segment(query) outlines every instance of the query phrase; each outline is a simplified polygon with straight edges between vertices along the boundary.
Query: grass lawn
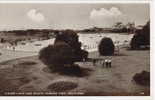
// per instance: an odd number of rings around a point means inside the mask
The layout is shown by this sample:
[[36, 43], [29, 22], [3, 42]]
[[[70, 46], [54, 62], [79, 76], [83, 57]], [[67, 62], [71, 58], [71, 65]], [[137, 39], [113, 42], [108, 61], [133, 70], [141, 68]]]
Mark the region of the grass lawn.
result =
[[[49, 70], [46, 65], [43, 64], [38, 58], [38, 56], [30, 57], [8, 61], [0, 64], [0, 95], [12, 95], [7, 93], [7, 91], [30, 92], [38, 91], [42, 92], [42, 91], [46, 92], [53, 91], [62, 91], [69, 94], [62, 94], [65, 95], [104, 95], [108, 96], [117, 95], [117, 96], [124, 95], [122, 96], [131, 95], [150, 95], [149, 90], [150, 92], [150, 87], [148, 86], [144, 86], [136, 84], [132, 79], [132, 78], [135, 74], [140, 72], [143, 70], [150, 71], [150, 52], [149, 50], [137, 51], [129, 51], [125, 49], [121, 49], [120, 54], [119, 56], [112, 56], [112, 68], [105, 68], [101, 65], [103, 64], [98, 63], [95, 65], [92, 64], [92, 62], [81, 62], [77, 63], [82, 67], [80, 68], [90, 69], [85, 71], [88, 74], [81, 77], [76, 76], [72, 75], [62, 75], [58, 73], [54, 73]], [[90, 59], [91, 58], [99, 58], [98, 53], [97, 52], [93, 52], [89, 54]], [[60, 94], [39, 94], [42, 95], [62, 95]], [[107, 58], [105, 57], [99, 57], [101, 58]], [[15, 94], [17, 95], [21, 95], [23, 94]], [[26, 95], [30, 95], [32, 94], [28, 94]], [[71, 94], [74, 93], [76, 94]], [[36, 95], [38, 94], [33, 94]]]

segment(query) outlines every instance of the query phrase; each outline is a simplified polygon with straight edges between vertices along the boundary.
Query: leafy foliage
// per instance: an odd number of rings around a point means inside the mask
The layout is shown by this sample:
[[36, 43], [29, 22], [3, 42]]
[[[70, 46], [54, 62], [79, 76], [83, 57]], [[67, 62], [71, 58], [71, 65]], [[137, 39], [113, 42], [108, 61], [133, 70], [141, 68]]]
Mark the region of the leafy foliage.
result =
[[63, 31], [62, 31], [58, 33], [57, 32], [55, 43], [53, 44], [57, 44], [59, 42], [64, 42], [68, 44], [73, 50], [75, 55], [75, 59], [78, 61], [81, 61], [83, 59], [87, 59], [88, 55], [88, 52], [84, 50], [81, 49], [81, 41], [80, 43], [79, 38], [77, 34], [77, 33], [71, 30], [65, 30]]
[[52, 68], [50, 69], [58, 69], [64, 67], [66, 65], [74, 64], [72, 63], [75, 61], [74, 58], [74, 54], [71, 47], [67, 44], [63, 42], [60, 42], [54, 45], [50, 45], [47, 47], [43, 48], [40, 52], [39, 58], [42, 62], [50, 67]]
[[130, 43], [131, 49], [141, 49], [141, 45], [142, 46], [150, 45], [150, 22], [146, 22], [148, 23], [140, 30], [137, 30], [135, 35], [133, 37]]
[[111, 38], [108, 38], [106, 37], [102, 39], [98, 47], [98, 48], [100, 55], [106, 56], [111, 55], [115, 54], [114, 53], [114, 51], [115, 47]]
[[49, 69], [55, 70], [60, 72], [60, 71], [70, 68], [74, 65], [74, 62], [79, 61], [80, 61], [87, 58], [88, 56], [88, 52], [81, 49], [81, 44], [78, 39], [78, 36], [74, 31], [70, 30], [64, 30], [66, 31], [57, 32], [56, 37], [56, 39], [53, 45], [49, 45], [49, 46], [42, 49], [39, 54], [39, 59], [45, 64], [49, 67], [51, 68]]

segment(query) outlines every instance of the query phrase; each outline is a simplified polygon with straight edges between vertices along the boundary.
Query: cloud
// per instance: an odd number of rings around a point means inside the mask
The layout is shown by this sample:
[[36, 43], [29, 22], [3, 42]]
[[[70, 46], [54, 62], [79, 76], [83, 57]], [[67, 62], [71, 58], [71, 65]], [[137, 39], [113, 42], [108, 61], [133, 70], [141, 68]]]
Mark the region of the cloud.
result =
[[44, 15], [42, 13], [35, 9], [32, 9], [28, 11], [27, 14], [28, 18], [29, 18], [34, 21], [37, 22], [43, 22], [45, 19]]
[[110, 26], [114, 25], [114, 23], [122, 21], [120, 22], [126, 22], [127, 20], [126, 16], [116, 7], [111, 7], [109, 10], [104, 8], [98, 9], [100, 10], [93, 9], [90, 13], [90, 20], [93, 25], [101, 27], [112, 27]]

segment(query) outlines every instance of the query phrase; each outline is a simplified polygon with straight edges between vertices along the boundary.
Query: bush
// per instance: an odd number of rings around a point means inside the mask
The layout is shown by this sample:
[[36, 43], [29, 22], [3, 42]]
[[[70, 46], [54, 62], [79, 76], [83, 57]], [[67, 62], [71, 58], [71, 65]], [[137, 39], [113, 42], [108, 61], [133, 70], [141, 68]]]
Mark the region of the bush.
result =
[[56, 38], [54, 44], [55, 45], [50, 45], [47, 47], [42, 49], [39, 54], [39, 59], [45, 64], [50, 67], [50, 69], [54, 70], [55, 71], [59, 72], [66, 69], [71, 69], [74, 64], [74, 62], [78, 61], [82, 61], [83, 59], [87, 59], [88, 55], [88, 52], [84, 50], [81, 49], [81, 42], [79, 42], [78, 37], [78, 36], [74, 31], [70, 30], [64, 30], [66, 31], [62, 31], [56, 32]]
[[102, 39], [98, 47], [98, 48], [100, 55], [107, 56], [113, 55], [114, 53], [114, 51], [115, 47], [111, 38], [108, 38], [106, 37]]
[[78, 53], [81, 53], [79, 54], [80, 56], [78, 57], [82, 57], [78, 59], [88, 59], [88, 52], [84, 50], [82, 50]]
[[88, 55], [88, 52], [84, 50], [81, 49], [81, 43], [78, 38], [79, 38], [77, 34], [77, 33], [72, 30], [65, 30], [63, 31], [57, 32], [56, 36], [56, 40], [55, 40], [54, 44], [56, 44], [60, 42], [64, 42], [68, 44], [73, 50], [75, 55], [75, 57], [77, 61], [81, 61], [83, 59], [87, 59]]
[[132, 39], [130, 43], [131, 49], [141, 49], [141, 46], [145, 46], [150, 45], [150, 22], [146, 22], [148, 23], [140, 30], [136, 30], [136, 32]]
[[54, 45], [49, 45], [49, 46], [42, 49], [39, 54], [39, 58], [41, 61], [52, 69], [54, 70], [63, 68], [64, 67], [68, 65], [72, 65], [73, 64], [75, 60], [74, 58], [75, 56], [71, 47], [67, 44], [63, 42], [60, 42]]
[[133, 78], [135, 81], [137, 83], [141, 85], [150, 85], [150, 73], [151, 72], [143, 71], [140, 73], [135, 74]]

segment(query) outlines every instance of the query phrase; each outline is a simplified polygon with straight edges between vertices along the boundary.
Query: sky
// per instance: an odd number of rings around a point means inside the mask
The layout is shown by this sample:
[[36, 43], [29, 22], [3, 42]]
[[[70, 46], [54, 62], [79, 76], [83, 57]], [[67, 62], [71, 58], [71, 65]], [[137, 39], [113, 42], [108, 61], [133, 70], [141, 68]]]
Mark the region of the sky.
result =
[[0, 30], [8, 30], [29, 29], [83, 29], [93, 27], [103, 27], [101, 28], [111, 27], [117, 22], [121, 22], [125, 24], [129, 22], [135, 22], [136, 25], [144, 25], [150, 18], [150, 9], [149, 4], [145, 3], [137, 4], [132, 3], [132, 4], [127, 3], [119, 4], [115, 4], [105, 3], [107, 4], [101, 3], [96, 4], [86, 3], [80, 3], [70, 4], [64, 3], [66, 4], [60, 3], [62, 4], [50, 3], [31, 3], [11, 3], [1, 3], [0, 6]]

